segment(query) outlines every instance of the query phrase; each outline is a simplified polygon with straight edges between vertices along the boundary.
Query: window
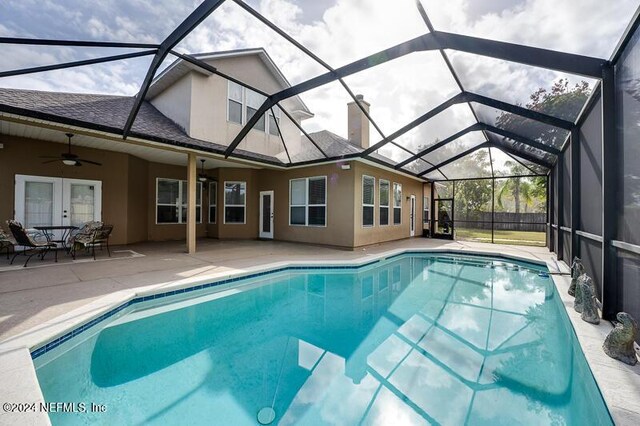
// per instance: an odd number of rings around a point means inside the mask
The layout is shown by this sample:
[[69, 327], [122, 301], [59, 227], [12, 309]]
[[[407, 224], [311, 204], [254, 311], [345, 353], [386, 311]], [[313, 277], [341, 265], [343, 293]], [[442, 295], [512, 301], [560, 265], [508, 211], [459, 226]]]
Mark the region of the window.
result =
[[271, 113], [271, 110], [268, 115], [269, 117], [269, 121], [268, 125], [269, 129], [269, 133], [274, 136], [279, 136], [279, 133], [278, 128], [280, 124], [281, 112], [280, 108], [278, 106], [274, 106], [273, 109], [273, 113], [275, 113], [275, 115]]
[[290, 225], [309, 226], [326, 226], [326, 176], [315, 177], [296, 179], [290, 180]]
[[210, 182], [209, 187], [209, 223], [215, 224], [217, 219], [217, 182]]
[[[246, 123], [253, 116], [266, 100], [266, 96], [228, 80], [228, 108], [227, 121], [242, 124]], [[273, 106], [273, 113], [269, 112], [260, 117], [260, 118], [253, 127], [253, 129], [268, 133], [274, 136], [279, 136], [278, 125], [279, 127], [281, 116], [281, 111], [279, 107]]]
[[[156, 185], [156, 223], [160, 224], [167, 223], [187, 223], [187, 190], [188, 188], [187, 181], [161, 178], [157, 178]], [[196, 222], [201, 223], [201, 217], [202, 182], [196, 182]]]
[[[266, 99], [266, 97], [260, 94], [250, 90], [246, 90], [247, 112], [247, 120], [250, 120], [260, 107]], [[263, 114], [253, 127], [253, 129], [259, 130], [264, 132], [266, 130], [265, 117]]]
[[224, 224], [246, 224], [246, 182], [232, 181], [225, 181], [224, 184], [225, 188], [224, 199]]
[[402, 185], [394, 182], [393, 185], [393, 221], [394, 225], [398, 225], [402, 223]]
[[375, 178], [370, 176], [363, 175], [362, 180], [362, 223], [363, 227], [370, 227], [374, 226], [374, 222], [375, 184]]
[[390, 182], [386, 180], [380, 179], [379, 184], [379, 205], [380, 203], [379, 212], [379, 224], [382, 226], [389, 224], [389, 217], [390, 195]]
[[244, 88], [240, 85], [229, 80], [228, 85], [228, 121], [234, 122], [239, 124], [243, 124], [243, 96]]
[[429, 223], [429, 217], [430, 201], [429, 197], [424, 197], [423, 200], [423, 224], [425, 224], [425, 225]]

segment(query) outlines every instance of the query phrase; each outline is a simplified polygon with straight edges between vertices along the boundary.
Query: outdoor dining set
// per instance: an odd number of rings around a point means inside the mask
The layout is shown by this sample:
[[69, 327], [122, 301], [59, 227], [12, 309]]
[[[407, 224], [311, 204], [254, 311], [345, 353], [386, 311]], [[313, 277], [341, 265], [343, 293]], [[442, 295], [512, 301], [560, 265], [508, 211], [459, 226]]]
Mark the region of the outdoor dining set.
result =
[[0, 226], [0, 253], [5, 252], [8, 260], [12, 254], [10, 265], [18, 255], [23, 255], [27, 257], [23, 266], [26, 267], [32, 256], [37, 255], [42, 261], [48, 253], [52, 252], [56, 263], [58, 259], [58, 252], [62, 251], [69, 255], [75, 260], [78, 252], [83, 251], [89, 253], [96, 259], [96, 247], [102, 249], [105, 245], [110, 258], [109, 238], [114, 226], [97, 221], [88, 222], [79, 227], [70, 225], [57, 225], [37, 226], [27, 229], [20, 222], [10, 219], [7, 223], [10, 233], [6, 233]]

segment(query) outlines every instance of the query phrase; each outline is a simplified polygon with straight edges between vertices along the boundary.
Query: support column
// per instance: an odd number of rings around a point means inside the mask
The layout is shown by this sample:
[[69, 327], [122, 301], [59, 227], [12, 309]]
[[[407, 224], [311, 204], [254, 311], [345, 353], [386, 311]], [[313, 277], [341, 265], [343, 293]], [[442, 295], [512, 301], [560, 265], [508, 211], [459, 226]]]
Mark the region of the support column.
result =
[[548, 247], [551, 252], [555, 252], [555, 244], [553, 227], [554, 223], [553, 216], [555, 206], [554, 199], [554, 187], [555, 183], [553, 176], [553, 169], [551, 169], [547, 176], [547, 211], [548, 233]]
[[192, 255], [196, 250], [196, 200], [197, 174], [196, 155], [190, 152], [188, 155], [187, 180], [187, 233], [186, 237], [187, 245], [187, 252]]
[[579, 230], [581, 201], [580, 186], [580, 131], [575, 127], [571, 132], [570, 140], [571, 166], [571, 257], [570, 262], [575, 257], [580, 255], [580, 246], [579, 237], [576, 231]]
[[613, 319], [620, 308], [618, 299], [619, 291], [618, 287], [619, 283], [616, 277], [616, 250], [612, 243], [616, 235], [617, 216], [616, 211], [617, 206], [616, 191], [616, 176], [618, 172], [617, 155], [617, 142], [615, 120], [615, 91], [614, 70], [612, 66], [603, 68], [602, 91], [602, 114], [603, 124], [602, 129], [603, 133], [602, 142], [602, 287], [603, 319]]
[[435, 221], [436, 217], [435, 208], [435, 181], [431, 181], [431, 197], [430, 204], [431, 202], [430, 221], [429, 225], [430, 227], [430, 236], [432, 239], [434, 234], [435, 228]]
[[495, 237], [494, 239], [495, 229], [495, 177], [493, 177], [492, 180], [492, 201], [491, 222], [491, 243], [494, 243]]
[[555, 207], [557, 211], [556, 250], [556, 255], [558, 260], [563, 260], [563, 251], [564, 240], [562, 227], [564, 226], [563, 214], [564, 196], [564, 173], [563, 169], [565, 152], [562, 152], [557, 158], [556, 169], [557, 167], [557, 177], [555, 186], [557, 193], [557, 204]]

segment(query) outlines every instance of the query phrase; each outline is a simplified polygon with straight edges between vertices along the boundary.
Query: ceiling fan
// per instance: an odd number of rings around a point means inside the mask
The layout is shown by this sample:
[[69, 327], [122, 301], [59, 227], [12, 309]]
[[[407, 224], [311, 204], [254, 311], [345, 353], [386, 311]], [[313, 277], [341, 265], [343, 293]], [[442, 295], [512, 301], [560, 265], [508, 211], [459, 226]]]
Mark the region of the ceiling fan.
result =
[[74, 135], [71, 133], [64, 134], [68, 137], [68, 152], [62, 153], [59, 157], [49, 156], [40, 156], [40, 158], [49, 158], [52, 160], [44, 161], [43, 164], [52, 163], [57, 161], [61, 161], [64, 165], [73, 166], [80, 166], [84, 163], [100, 166], [103, 164], [97, 162], [80, 158], [75, 154], [71, 153], [71, 139]]

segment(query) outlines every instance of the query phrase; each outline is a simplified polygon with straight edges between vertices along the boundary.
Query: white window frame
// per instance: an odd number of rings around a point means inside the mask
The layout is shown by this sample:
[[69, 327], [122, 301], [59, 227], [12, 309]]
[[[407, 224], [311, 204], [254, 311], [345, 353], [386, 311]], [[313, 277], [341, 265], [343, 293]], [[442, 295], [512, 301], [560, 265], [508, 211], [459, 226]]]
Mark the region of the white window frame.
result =
[[[375, 227], [375, 220], [376, 216], [375, 213], [376, 191], [376, 178], [372, 176], [362, 174], [362, 184], [361, 189], [362, 187], [361, 202], [362, 206], [361, 213], [362, 211], [361, 226], [364, 228], [370, 228]], [[366, 178], [373, 179], [373, 189], [372, 187], [373, 203], [371, 204], [365, 204], [364, 199], [364, 183]], [[364, 225], [364, 207], [371, 207], [373, 212], [372, 225]]]
[[[382, 186], [383, 182], [387, 185], [388, 196], [388, 200], [387, 205], [382, 205], [379, 200], [379, 209], [386, 208], [387, 210], [387, 223], [385, 224], [379, 223], [379, 226], [389, 226], [392, 222], [392, 218], [389, 213], [391, 211], [392, 199], [392, 190], [391, 181], [384, 179], [379, 179], [379, 188], [378, 195], [380, 200], [382, 200], [381, 193]], [[380, 220], [383, 215], [379, 215], [379, 222]]]
[[[320, 228], [327, 227], [327, 216], [328, 212], [327, 205], [328, 198], [327, 175], [323, 176], [314, 176], [302, 178], [289, 179], [289, 226], [306, 227], [315, 227]], [[325, 204], [309, 204], [309, 180], [318, 180], [323, 179], [325, 183]], [[292, 181], [305, 180], [305, 205], [299, 204], [291, 205], [291, 197]], [[324, 225], [313, 225], [309, 224], [309, 207], [324, 207]], [[291, 207], [305, 207], [305, 224], [291, 224]]]
[[[239, 125], [244, 125], [246, 116], [245, 109], [245, 96], [244, 92], [245, 88], [237, 83], [228, 80], [226, 110], [227, 108], [227, 122], [233, 123]], [[230, 114], [229, 101], [239, 102], [241, 107], [241, 122], [239, 123], [230, 119]], [[231, 91], [231, 84], [238, 84], [241, 88], [241, 94], [240, 99], [233, 99], [230, 97]]]
[[[392, 221], [394, 226], [402, 225], [402, 185], [401, 183], [393, 182], [393, 214]], [[396, 190], [396, 188], [399, 188], [400, 192], [400, 201], [399, 205], [396, 206], [395, 202], [396, 200], [395, 196]], [[400, 209], [400, 222], [398, 223], [395, 222], [395, 211], [396, 207]]]
[[[182, 200], [182, 185], [188, 185], [187, 181], [178, 179], [157, 177], [156, 180], [155, 220], [155, 225], [170, 225], [187, 224], [187, 218], [182, 222], [182, 207], [187, 205], [187, 200]], [[178, 203], [158, 203], [158, 185], [161, 180], [166, 181], [176, 181], [179, 183], [178, 188]], [[175, 207], [179, 206], [180, 208], [178, 216], [178, 222], [166, 222], [158, 223], [158, 206], [171, 206]], [[196, 182], [196, 191], [199, 185], [200, 191], [200, 203], [196, 204], [196, 208], [200, 210], [200, 220], [196, 221], [197, 225], [202, 223], [202, 182]]]
[[[246, 181], [224, 181], [223, 204], [223, 224], [228, 225], [246, 225], [247, 202], [248, 194], [247, 185]], [[245, 191], [244, 204], [240, 205], [241, 204], [227, 204], [226, 199], [226, 190], [227, 184], [244, 184]], [[226, 222], [226, 207], [244, 207], [243, 214], [244, 212], [243, 218], [243, 222]]]
[[[217, 222], [218, 209], [217, 208], [217, 200], [218, 188], [217, 181], [213, 181], [209, 183], [209, 195], [208, 224], [216, 224]], [[216, 208], [216, 212], [215, 216], [211, 219], [211, 206]], [[213, 187], [215, 187], [215, 191], [211, 191]], [[213, 192], [215, 192], [215, 196], [212, 196]]]
[[[247, 100], [247, 91], [252, 90], [228, 79], [226, 111], [227, 109], [227, 122], [244, 126], [248, 120], [248, 112], [247, 108], [249, 108]], [[270, 110], [264, 115], [265, 125], [265, 130], [257, 129], [252, 127], [250, 130], [254, 130], [265, 134], [270, 137], [281, 137], [276, 127], [275, 131], [279, 134], [275, 135], [270, 132], [269, 116], [274, 116], [280, 126], [281, 122], [281, 118], [282, 114], [280, 108], [277, 106], [272, 107], [276, 115], [271, 114]], [[239, 102], [241, 105], [241, 123], [230, 120], [229, 109], [229, 101]], [[237, 84], [241, 87], [242, 91], [241, 99], [239, 100], [230, 98], [231, 89], [230, 91], [231, 83]], [[257, 92], [251, 91], [259, 95], [265, 96]]]

